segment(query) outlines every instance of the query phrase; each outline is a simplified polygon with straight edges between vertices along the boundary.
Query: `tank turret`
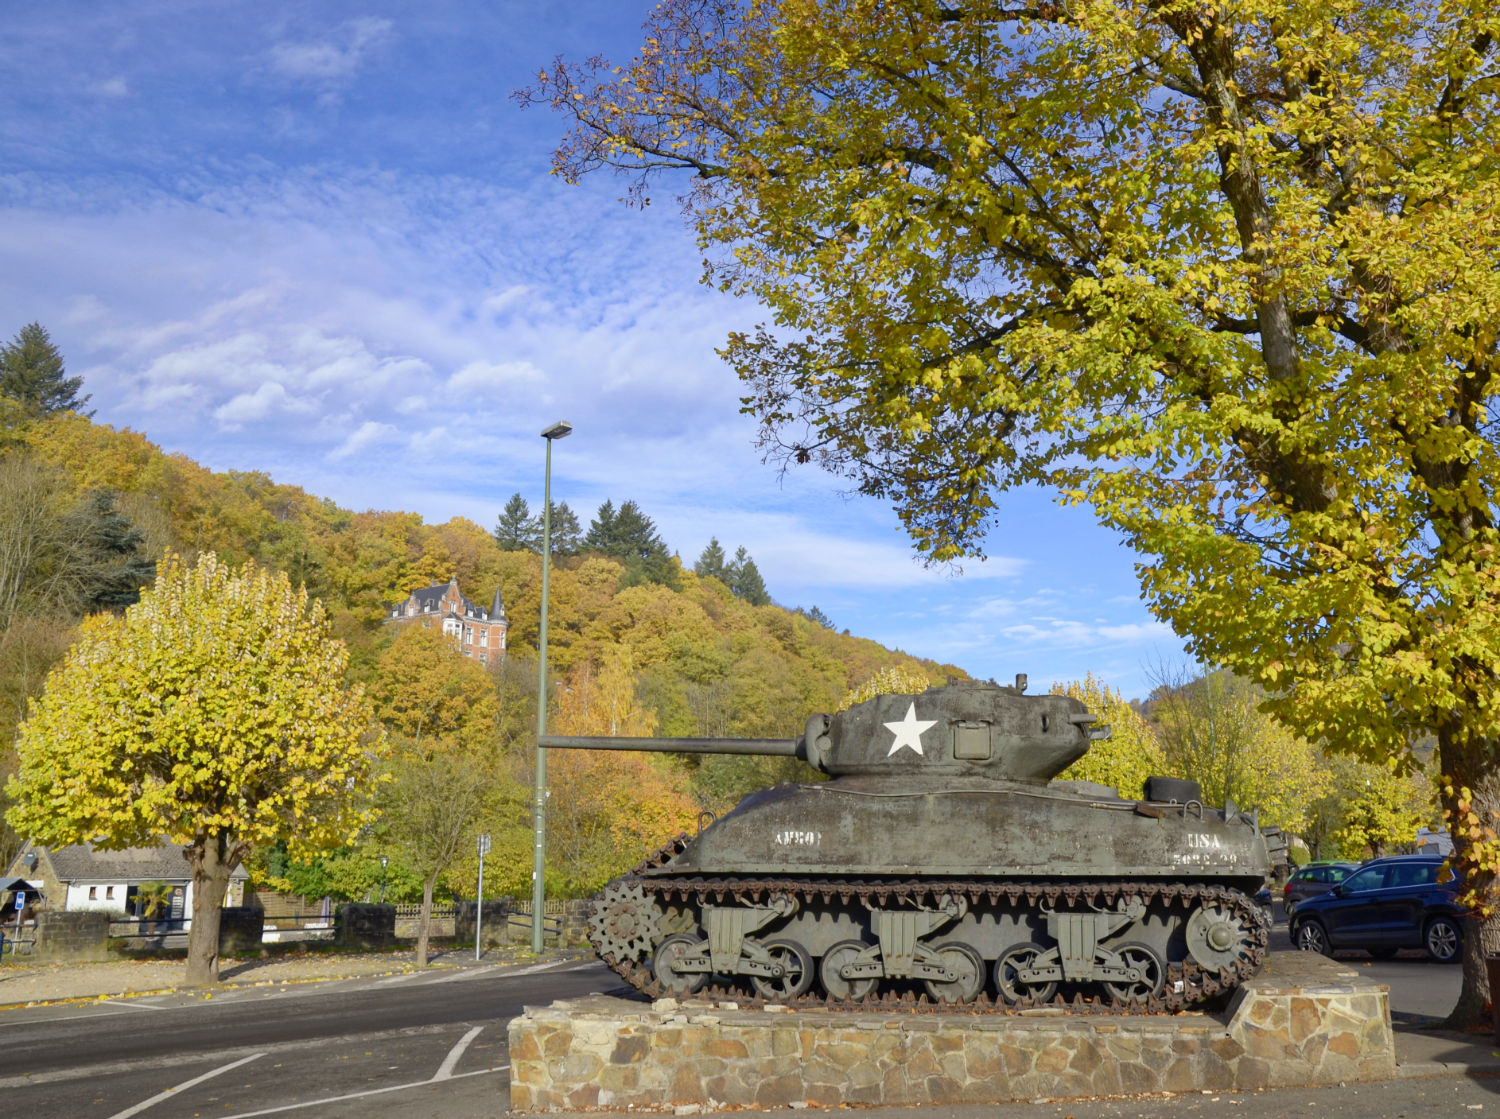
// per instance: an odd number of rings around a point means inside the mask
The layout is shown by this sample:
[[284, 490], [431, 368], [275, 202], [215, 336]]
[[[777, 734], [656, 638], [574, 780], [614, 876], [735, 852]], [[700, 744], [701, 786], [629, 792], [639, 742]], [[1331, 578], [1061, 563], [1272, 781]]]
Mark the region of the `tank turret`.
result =
[[1024, 676], [1012, 687], [973, 682], [953, 683], [915, 695], [881, 695], [833, 716], [813, 715], [799, 739], [671, 739], [542, 737], [543, 747], [763, 754], [800, 757], [832, 780], [782, 785], [753, 794], [694, 837], [681, 837], [606, 888], [594, 901], [589, 932], [600, 957], [646, 994], [686, 995], [706, 988], [731, 995], [842, 1006], [917, 999], [964, 1007], [1022, 1008], [1081, 995], [1083, 1007], [1170, 1010], [1226, 992], [1258, 967], [1269, 939], [1264, 916], [1250, 898], [1272, 868], [1267, 843], [1254, 817], [1232, 806], [1206, 809], [1191, 782], [1157, 783], [1172, 799], [1128, 800], [1098, 786], [1052, 781], [1108, 732], [1078, 699], [1057, 695], [1026, 695]]

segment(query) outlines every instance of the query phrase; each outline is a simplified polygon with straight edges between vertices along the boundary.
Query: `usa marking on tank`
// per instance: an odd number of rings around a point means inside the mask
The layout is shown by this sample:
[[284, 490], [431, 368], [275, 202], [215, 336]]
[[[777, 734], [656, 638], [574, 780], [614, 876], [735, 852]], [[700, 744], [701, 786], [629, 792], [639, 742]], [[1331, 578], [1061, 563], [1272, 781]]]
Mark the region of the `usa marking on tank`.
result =
[[818, 831], [790, 830], [784, 830], [775, 834], [774, 838], [777, 845], [791, 847], [814, 847], [820, 845], [821, 835]]
[[1209, 849], [1222, 849], [1221, 839], [1216, 835], [1207, 833], [1188, 833], [1186, 837], [1187, 844], [1190, 848]]

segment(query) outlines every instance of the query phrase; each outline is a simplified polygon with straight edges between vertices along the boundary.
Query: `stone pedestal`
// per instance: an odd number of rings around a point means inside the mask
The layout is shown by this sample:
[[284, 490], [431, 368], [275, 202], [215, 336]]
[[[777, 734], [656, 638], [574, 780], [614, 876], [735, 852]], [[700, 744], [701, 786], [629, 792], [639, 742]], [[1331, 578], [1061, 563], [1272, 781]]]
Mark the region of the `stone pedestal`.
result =
[[731, 1003], [661, 1000], [655, 1004], [598, 996], [529, 1009], [509, 1025], [512, 1110], [538, 1112], [593, 1108], [665, 1110], [694, 1104], [700, 1108], [991, 1103], [1028, 1099], [1317, 1085], [1393, 1077], [1396, 1063], [1386, 986], [1369, 982], [1343, 964], [1305, 952], [1273, 954], [1260, 974], [1243, 986], [1224, 1015], [1190, 1013], [1158, 1017], [1075, 1017], [1051, 1010], [1012, 1015], [743, 1010]]

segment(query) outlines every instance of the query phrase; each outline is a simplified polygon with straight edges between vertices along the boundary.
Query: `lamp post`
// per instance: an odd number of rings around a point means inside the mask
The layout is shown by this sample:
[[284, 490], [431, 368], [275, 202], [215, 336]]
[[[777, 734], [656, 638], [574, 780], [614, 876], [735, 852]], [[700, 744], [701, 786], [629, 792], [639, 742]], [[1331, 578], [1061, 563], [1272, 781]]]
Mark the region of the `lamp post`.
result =
[[384, 904], [386, 892], [386, 871], [389, 860], [388, 855], [381, 855], [378, 860], [382, 868], [382, 874], [380, 898], [380, 904]]
[[543, 951], [543, 925], [545, 902], [544, 874], [545, 864], [546, 752], [539, 742], [546, 732], [548, 607], [550, 554], [550, 467], [553, 441], [568, 436], [573, 427], [565, 421], [558, 421], [540, 433], [546, 441], [546, 464], [544, 480], [542, 579], [539, 627], [537, 723], [538, 743], [536, 753], [534, 795], [534, 851], [531, 936], [532, 952], [539, 954]]

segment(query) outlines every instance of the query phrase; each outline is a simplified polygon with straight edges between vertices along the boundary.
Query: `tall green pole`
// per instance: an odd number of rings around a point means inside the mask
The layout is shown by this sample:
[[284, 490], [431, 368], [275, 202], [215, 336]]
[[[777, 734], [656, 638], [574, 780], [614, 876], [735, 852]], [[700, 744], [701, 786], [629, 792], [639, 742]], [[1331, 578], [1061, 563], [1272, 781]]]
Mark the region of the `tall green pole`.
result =
[[546, 733], [548, 608], [549, 600], [550, 536], [550, 480], [551, 446], [554, 439], [565, 437], [573, 428], [564, 421], [559, 421], [541, 433], [546, 442], [546, 461], [544, 484], [541, 599], [539, 626], [537, 717], [536, 723], [538, 742], [536, 750], [534, 796], [534, 845], [531, 947], [534, 953], [539, 954], [543, 951], [545, 897], [545, 886], [546, 752], [539, 742]]

